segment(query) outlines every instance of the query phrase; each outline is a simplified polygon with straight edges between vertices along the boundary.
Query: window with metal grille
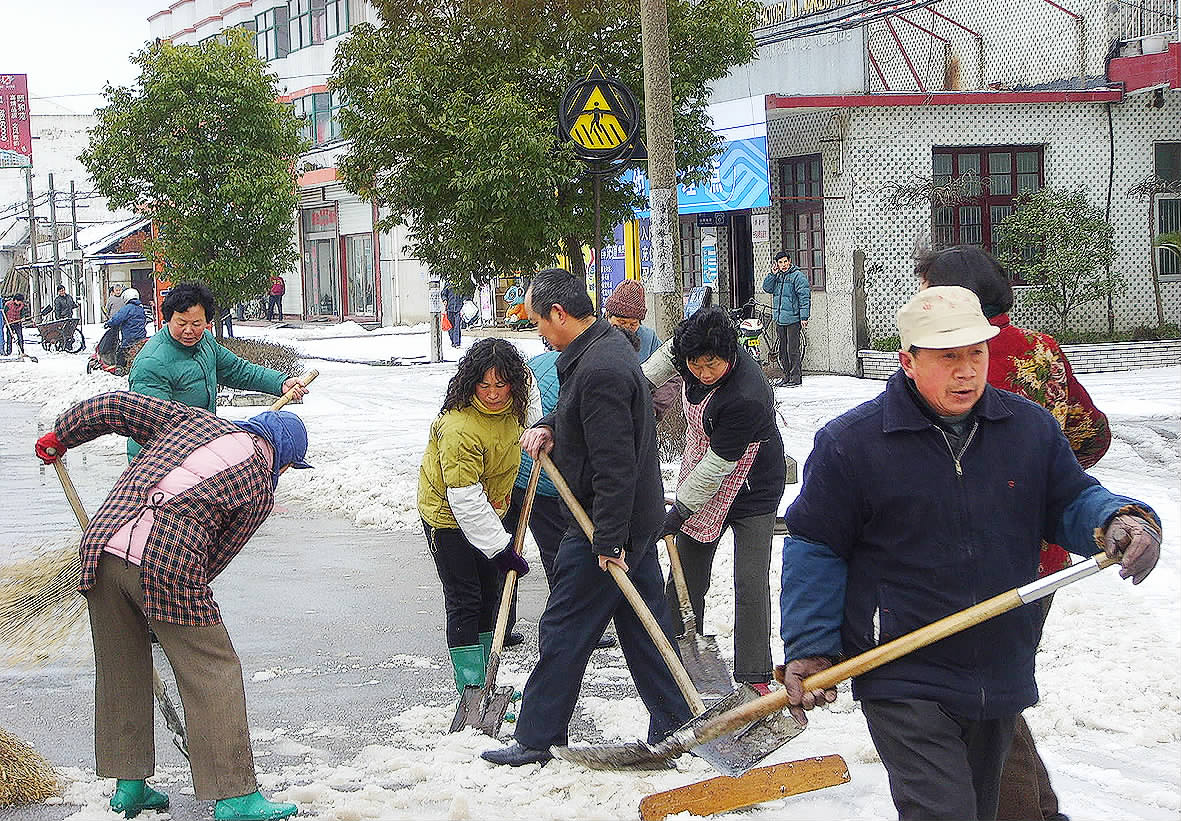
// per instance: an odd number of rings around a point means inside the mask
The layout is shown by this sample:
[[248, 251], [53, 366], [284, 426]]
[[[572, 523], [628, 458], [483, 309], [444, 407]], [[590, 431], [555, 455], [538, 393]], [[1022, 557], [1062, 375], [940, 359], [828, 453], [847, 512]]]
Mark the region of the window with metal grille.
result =
[[702, 255], [700, 230], [696, 223], [696, 217], [692, 216], [689, 220], [679, 222], [682, 280], [684, 289], [687, 290], [702, 284]]
[[327, 19], [326, 0], [289, 0], [288, 7], [291, 52], [296, 50], [324, 42], [326, 37]]
[[256, 34], [254, 39], [257, 56], [262, 60], [269, 61], [284, 57], [291, 51], [288, 26], [288, 11], [286, 6], [280, 6], [268, 10], [256, 16], [254, 22]]
[[780, 160], [780, 193], [783, 248], [791, 257], [794, 264], [807, 275], [812, 289], [822, 292], [826, 285], [824, 242], [823, 179], [821, 154], [813, 154]]
[[[1157, 142], [1154, 147], [1154, 168], [1157, 177], [1168, 182], [1181, 182], [1181, 142]], [[1157, 234], [1176, 232], [1181, 233], [1181, 196], [1171, 195], [1159, 195], [1157, 199]], [[1158, 271], [1162, 278], [1167, 277], [1169, 281], [1181, 281], [1181, 260], [1176, 253], [1160, 247], [1157, 251]]]

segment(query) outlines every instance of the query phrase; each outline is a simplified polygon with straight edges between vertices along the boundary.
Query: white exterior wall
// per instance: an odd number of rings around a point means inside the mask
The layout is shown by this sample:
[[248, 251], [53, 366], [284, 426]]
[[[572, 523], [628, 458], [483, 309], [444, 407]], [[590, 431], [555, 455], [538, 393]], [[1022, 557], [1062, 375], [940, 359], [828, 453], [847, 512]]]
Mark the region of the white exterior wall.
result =
[[[424, 321], [430, 317], [426, 310], [426, 276], [424, 266], [403, 252], [405, 228], [400, 228], [392, 234], [377, 233], [374, 238], [380, 250], [378, 270], [380, 324], [387, 325]], [[285, 0], [245, 0], [235, 3], [224, 0], [183, 0], [149, 20], [152, 36], [169, 39], [178, 44], [195, 44], [223, 30], [254, 20], [255, 16], [275, 7], [287, 5]], [[336, 45], [349, 37], [347, 33], [325, 42], [290, 52], [287, 56], [271, 61], [268, 68], [278, 75], [280, 92], [288, 96], [326, 83], [331, 74]], [[338, 202], [339, 235], [373, 232], [372, 207], [344, 189], [338, 182], [304, 189], [305, 196], [316, 188], [324, 188], [325, 199]], [[315, 147], [301, 155], [295, 166], [301, 172], [312, 169], [333, 168], [348, 145], [341, 140]], [[303, 275], [302, 262], [299, 271], [288, 277], [284, 306], [285, 313], [300, 315], [303, 310]], [[351, 26], [363, 22], [381, 24], [376, 7], [365, 1], [357, 14], [354, 2]], [[298, 243], [298, 210], [292, 217], [292, 244]]]
[[[776, 192], [778, 158], [823, 151], [825, 207], [827, 291], [814, 293], [806, 368], [848, 373], [856, 372], [852, 322], [853, 251], [860, 249], [866, 254], [867, 312], [871, 339], [895, 335], [894, 313], [916, 290], [912, 259], [916, 241], [930, 242], [930, 206], [895, 211], [885, 202], [886, 184], [910, 182], [912, 173], [931, 176], [933, 146], [1044, 145], [1045, 185], [1069, 188], [1084, 187], [1092, 203], [1105, 207], [1108, 182], [1107, 120], [1104, 104], [1046, 104], [859, 108], [840, 112], [816, 112], [768, 122], [773, 197]], [[1114, 305], [1117, 329], [1156, 324], [1150, 267], [1147, 204], [1127, 196], [1127, 189], [1153, 171], [1153, 141], [1178, 139], [1181, 119], [1181, 92], [1169, 91], [1162, 109], [1149, 108], [1147, 95], [1129, 97], [1112, 107], [1115, 151], [1111, 214], [1118, 254], [1114, 267], [1128, 283]], [[1013, 316], [1016, 324], [1051, 329], [1056, 325], [1050, 313], [1023, 308], [1019, 287]], [[1081, 330], [1105, 329], [1105, 306], [1095, 303], [1078, 310], [1071, 325]], [[1181, 282], [1163, 282], [1166, 321], [1177, 322], [1181, 314]], [[772, 249], [781, 246], [778, 215], [772, 214]], [[819, 142], [842, 134], [841, 142]]]

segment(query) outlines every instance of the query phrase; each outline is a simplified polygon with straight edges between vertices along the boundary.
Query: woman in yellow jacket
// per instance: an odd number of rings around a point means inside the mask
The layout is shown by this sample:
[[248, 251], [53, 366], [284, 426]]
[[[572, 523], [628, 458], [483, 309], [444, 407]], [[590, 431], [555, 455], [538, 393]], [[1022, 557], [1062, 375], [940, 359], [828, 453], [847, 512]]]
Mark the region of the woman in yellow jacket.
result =
[[499, 575], [511, 569], [524, 576], [529, 566], [513, 549], [512, 538], [501, 522], [508, 509], [520, 461], [519, 441], [529, 409], [530, 373], [517, 349], [503, 339], [488, 338], [476, 342], [459, 362], [456, 375], [450, 380], [440, 414], [432, 424], [420, 471], [418, 490], [418, 509], [442, 585], [446, 611], [446, 635], [458, 691], [469, 685], [482, 686], [501, 587]]

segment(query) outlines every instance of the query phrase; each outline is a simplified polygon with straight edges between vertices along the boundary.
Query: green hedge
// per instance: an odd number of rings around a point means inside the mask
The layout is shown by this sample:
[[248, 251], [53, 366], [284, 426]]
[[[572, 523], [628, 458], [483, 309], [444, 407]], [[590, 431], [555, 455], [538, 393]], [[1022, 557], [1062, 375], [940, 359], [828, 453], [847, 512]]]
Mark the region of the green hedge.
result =
[[276, 343], [250, 339], [225, 338], [220, 340], [221, 344], [233, 353], [250, 362], [271, 368], [289, 376], [298, 375], [303, 372], [303, 364], [297, 351], [292, 347]]

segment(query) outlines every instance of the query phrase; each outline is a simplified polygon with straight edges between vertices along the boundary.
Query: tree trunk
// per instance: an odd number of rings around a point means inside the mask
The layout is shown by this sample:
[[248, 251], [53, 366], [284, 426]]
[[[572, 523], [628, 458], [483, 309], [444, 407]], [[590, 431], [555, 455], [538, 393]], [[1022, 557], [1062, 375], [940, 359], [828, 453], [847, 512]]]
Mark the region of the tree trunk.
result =
[[586, 280], [586, 268], [585, 261], [582, 250], [582, 242], [575, 237], [571, 236], [567, 236], [563, 238], [563, 244], [564, 252], [567, 258], [570, 271], [575, 277], [582, 281]]

